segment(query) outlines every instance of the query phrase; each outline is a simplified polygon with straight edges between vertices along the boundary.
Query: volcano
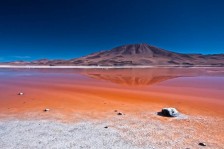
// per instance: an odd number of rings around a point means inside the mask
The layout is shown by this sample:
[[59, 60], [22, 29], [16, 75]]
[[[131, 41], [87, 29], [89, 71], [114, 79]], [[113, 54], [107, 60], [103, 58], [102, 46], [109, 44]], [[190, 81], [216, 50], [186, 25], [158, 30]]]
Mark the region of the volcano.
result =
[[118, 66], [141, 65], [216, 65], [223, 66], [224, 64], [224, 54], [203, 55], [201, 54], [184, 54], [173, 52], [159, 48], [146, 44], [129, 44], [131, 45], [127, 45], [116, 47], [111, 50], [94, 53], [77, 59], [74, 59], [70, 60], [70, 63], [76, 65], [90, 65], [111, 66]]
[[201, 66], [224, 66], [224, 54], [212, 54], [208, 55], [198, 54], [186, 54], [178, 53], [166, 50], [152, 46], [144, 43], [142, 44], [132, 44], [120, 46], [109, 50], [98, 52], [83, 57], [67, 60], [49, 60], [45, 59], [28, 62], [12, 62], [7, 64], [16, 65], [22, 65], [26, 64], [31, 65], [37, 65], [64, 66], [120, 66], [158, 66], [162, 65], [169, 66], [196, 66], [194, 65]]

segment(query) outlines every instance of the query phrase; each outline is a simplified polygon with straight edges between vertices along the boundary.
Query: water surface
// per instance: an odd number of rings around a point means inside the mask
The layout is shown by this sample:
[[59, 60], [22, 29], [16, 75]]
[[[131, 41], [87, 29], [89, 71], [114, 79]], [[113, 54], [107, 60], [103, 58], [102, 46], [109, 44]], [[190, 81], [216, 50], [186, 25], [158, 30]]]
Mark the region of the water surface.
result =
[[[140, 112], [156, 112], [164, 107], [174, 107], [187, 115], [200, 115], [224, 117], [224, 84], [224, 68], [151, 68], [149, 69], [0, 69], [0, 107], [1, 117], [13, 117], [22, 118], [33, 117], [27, 114], [35, 114], [35, 118], [46, 116], [43, 112], [43, 109], [47, 108], [51, 109], [51, 118], [68, 119], [76, 119], [77, 115], [84, 117], [97, 118], [102, 118], [116, 110], [127, 112], [134, 115]], [[23, 96], [16, 95], [20, 92], [24, 92]]]

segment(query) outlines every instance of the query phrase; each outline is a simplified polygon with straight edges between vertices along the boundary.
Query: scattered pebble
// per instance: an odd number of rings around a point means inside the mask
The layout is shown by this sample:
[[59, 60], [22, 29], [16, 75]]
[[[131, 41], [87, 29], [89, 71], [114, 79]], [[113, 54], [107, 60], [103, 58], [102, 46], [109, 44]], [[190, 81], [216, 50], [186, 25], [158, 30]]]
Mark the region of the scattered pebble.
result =
[[21, 92], [19, 93], [17, 94], [19, 95], [23, 95], [25, 94]]
[[123, 114], [119, 112], [119, 113], [116, 114], [118, 115], [123, 115]]
[[197, 145], [204, 146], [206, 146], [206, 144], [201, 142]]
[[46, 112], [50, 111], [50, 109], [44, 109], [44, 112]]
[[117, 110], [114, 110], [114, 112], [117, 112]]
[[109, 127], [107, 126], [103, 127], [107, 129]]

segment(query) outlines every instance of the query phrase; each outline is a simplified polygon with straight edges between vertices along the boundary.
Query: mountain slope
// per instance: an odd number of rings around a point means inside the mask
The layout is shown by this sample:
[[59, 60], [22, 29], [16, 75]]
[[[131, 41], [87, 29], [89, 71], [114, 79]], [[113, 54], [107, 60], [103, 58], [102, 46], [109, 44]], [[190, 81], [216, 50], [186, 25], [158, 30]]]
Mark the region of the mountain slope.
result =
[[159, 48], [146, 44], [131, 44], [117, 47], [110, 50], [98, 52], [79, 58], [68, 60], [53, 60], [43, 59], [35, 61], [30, 62], [26, 62], [22, 61], [6, 63], [13, 65], [53, 65], [51, 66], [58, 65], [63, 65], [70, 66], [68, 65], [87, 66], [134, 66], [139, 65], [143, 66], [168, 65], [173, 65], [177, 66], [181, 65], [188, 66], [201, 65], [220, 66], [224, 66], [224, 54], [203, 55], [201, 54], [183, 54], [169, 51]]
[[69, 61], [71, 64], [80, 65], [95, 65], [110, 66], [117, 65], [115, 66], [136, 65], [224, 65], [224, 54], [218, 55], [212, 55], [190, 54], [182, 54], [169, 51], [165, 50], [146, 44], [133, 44], [129, 45], [126, 45], [114, 48], [114, 49], [91, 54], [77, 59], [73, 59]]

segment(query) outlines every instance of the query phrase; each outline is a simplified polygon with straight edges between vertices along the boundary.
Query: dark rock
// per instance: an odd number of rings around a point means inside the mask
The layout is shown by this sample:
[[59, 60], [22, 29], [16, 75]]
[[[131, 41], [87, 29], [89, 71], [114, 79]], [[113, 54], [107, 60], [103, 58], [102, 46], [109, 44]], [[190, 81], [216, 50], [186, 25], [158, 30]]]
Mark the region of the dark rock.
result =
[[114, 110], [114, 112], [117, 112], [117, 110]]
[[46, 112], [50, 111], [50, 109], [44, 109], [44, 112]]
[[204, 146], [206, 146], [206, 144], [201, 142], [197, 145]]
[[118, 115], [123, 115], [123, 114], [119, 112], [119, 113], [116, 114]]
[[19, 95], [23, 95], [25, 94], [21, 92], [19, 93], [17, 94]]
[[107, 126], [103, 127], [107, 129], [109, 127]]
[[158, 115], [169, 117], [176, 117], [180, 114], [179, 113], [175, 108], [163, 108], [161, 112], [158, 113]]

